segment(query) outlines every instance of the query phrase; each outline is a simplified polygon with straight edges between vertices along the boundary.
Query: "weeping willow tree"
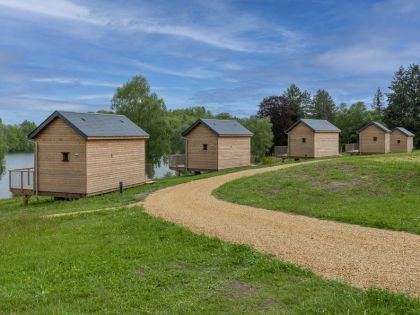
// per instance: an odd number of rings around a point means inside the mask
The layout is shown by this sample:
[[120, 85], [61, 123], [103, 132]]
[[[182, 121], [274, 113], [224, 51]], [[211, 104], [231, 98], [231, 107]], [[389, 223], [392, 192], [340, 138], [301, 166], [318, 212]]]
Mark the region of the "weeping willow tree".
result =
[[3, 174], [4, 170], [4, 157], [6, 153], [7, 148], [6, 141], [4, 125], [3, 124], [1, 118], [0, 119], [0, 175]]

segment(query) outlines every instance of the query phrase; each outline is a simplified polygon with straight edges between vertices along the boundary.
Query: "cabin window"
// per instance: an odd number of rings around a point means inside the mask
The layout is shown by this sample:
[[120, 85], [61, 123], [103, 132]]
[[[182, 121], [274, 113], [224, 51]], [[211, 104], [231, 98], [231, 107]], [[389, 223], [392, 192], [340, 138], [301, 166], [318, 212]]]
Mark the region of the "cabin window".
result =
[[306, 138], [302, 138], [302, 143], [306, 143]]
[[208, 144], [203, 144], [203, 150], [208, 150]]
[[377, 141], [377, 137], [373, 137], [373, 141], [377, 142], [375, 141]]
[[397, 140], [397, 143], [400, 144], [401, 142], [401, 140]]
[[69, 152], [62, 152], [62, 161], [67, 162], [69, 161]]

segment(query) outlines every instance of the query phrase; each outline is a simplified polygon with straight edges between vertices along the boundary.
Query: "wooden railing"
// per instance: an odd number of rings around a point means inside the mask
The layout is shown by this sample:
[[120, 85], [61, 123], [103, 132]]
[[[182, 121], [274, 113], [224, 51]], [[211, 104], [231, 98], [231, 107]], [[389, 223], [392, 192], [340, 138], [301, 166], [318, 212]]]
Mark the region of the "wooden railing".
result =
[[283, 157], [288, 155], [288, 146], [275, 146], [274, 149], [274, 155], [277, 157]]
[[34, 174], [35, 176], [34, 168], [21, 168], [23, 169], [19, 169], [9, 170], [9, 190], [16, 193], [17, 192], [21, 191], [22, 192], [27, 191], [34, 190]]
[[186, 168], [186, 155], [184, 154], [176, 154], [172, 155], [169, 155], [169, 168], [172, 169], [179, 169]]
[[359, 144], [357, 143], [352, 143], [350, 144], [346, 144], [345, 147], [345, 152], [351, 153], [355, 153], [359, 152]]

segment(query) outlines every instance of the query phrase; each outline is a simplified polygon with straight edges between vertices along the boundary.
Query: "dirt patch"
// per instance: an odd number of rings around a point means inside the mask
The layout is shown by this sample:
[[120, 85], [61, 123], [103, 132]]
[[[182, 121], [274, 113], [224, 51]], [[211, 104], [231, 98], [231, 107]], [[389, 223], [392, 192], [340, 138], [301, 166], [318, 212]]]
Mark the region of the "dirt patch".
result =
[[149, 192], [145, 192], [143, 193], [135, 194], [133, 197], [137, 200], [143, 201], [149, 194]]
[[231, 295], [236, 298], [239, 298], [252, 295], [258, 290], [251, 285], [251, 284], [238, 280], [227, 280], [229, 281], [225, 281], [224, 286], [229, 293]]

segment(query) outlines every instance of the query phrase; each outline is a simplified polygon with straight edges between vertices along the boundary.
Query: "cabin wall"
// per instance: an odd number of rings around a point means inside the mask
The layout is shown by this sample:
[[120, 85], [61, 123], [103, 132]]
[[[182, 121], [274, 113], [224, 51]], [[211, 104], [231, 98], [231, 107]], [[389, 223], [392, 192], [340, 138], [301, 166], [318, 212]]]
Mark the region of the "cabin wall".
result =
[[251, 163], [251, 137], [218, 137], [218, 170], [230, 168], [245, 166], [249, 166]]
[[[410, 152], [409, 149], [409, 137], [408, 137], [398, 130], [395, 130], [391, 133], [390, 138], [390, 148], [391, 152]], [[399, 139], [400, 143], [397, 143]], [[412, 148], [412, 143], [411, 146]]]
[[145, 139], [111, 139], [101, 140], [88, 140], [86, 145], [87, 165], [87, 194], [94, 194], [107, 191], [118, 190], [120, 181], [122, 181], [124, 186], [128, 186], [137, 185], [145, 182]]
[[[361, 153], [385, 153], [390, 152], [390, 134], [385, 132], [374, 126], [370, 125], [359, 133], [359, 147]], [[372, 140], [376, 136], [377, 141]]]
[[[86, 141], [60, 118], [56, 118], [34, 139], [37, 143], [38, 149], [38, 162], [37, 168], [39, 192], [51, 192], [75, 194], [86, 194]], [[69, 162], [64, 162], [62, 152], [69, 152]]]
[[315, 133], [315, 157], [338, 156], [339, 154], [339, 133], [335, 132], [336, 133], [326, 132], [317, 132], [319, 133]]
[[407, 137], [407, 152], [412, 152], [414, 149], [414, 137]]
[[[218, 139], [217, 135], [208, 128], [199, 123], [186, 137], [187, 139], [187, 166], [189, 169], [202, 170], [218, 170]], [[202, 149], [204, 144], [207, 144], [207, 150]]]
[[[288, 151], [289, 149], [288, 155], [294, 157], [315, 157], [315, 136], [313, 131], [301, 122], [288, 132]], [[304, 143], [302, 140], [304, 137], [306, 140]]]

